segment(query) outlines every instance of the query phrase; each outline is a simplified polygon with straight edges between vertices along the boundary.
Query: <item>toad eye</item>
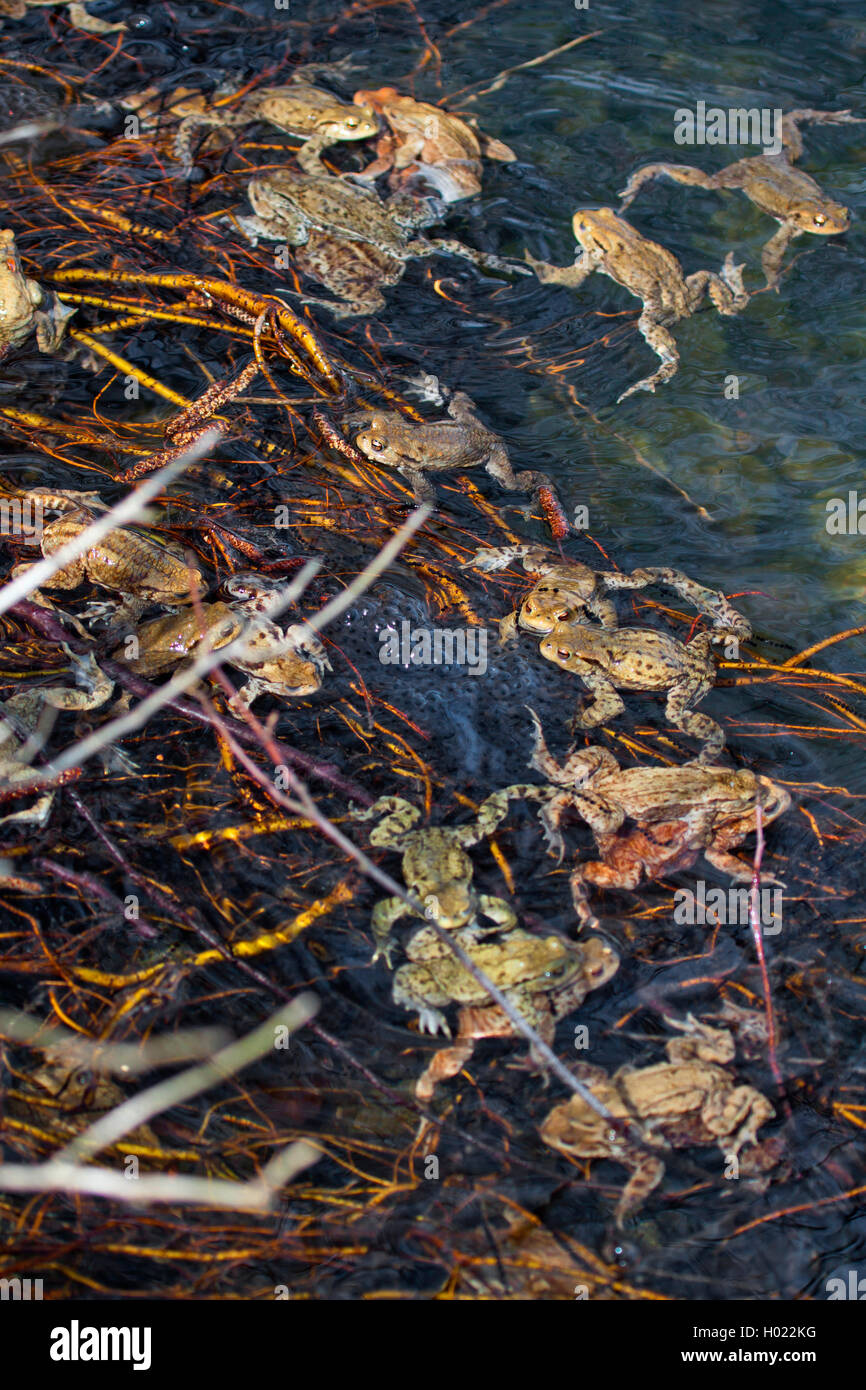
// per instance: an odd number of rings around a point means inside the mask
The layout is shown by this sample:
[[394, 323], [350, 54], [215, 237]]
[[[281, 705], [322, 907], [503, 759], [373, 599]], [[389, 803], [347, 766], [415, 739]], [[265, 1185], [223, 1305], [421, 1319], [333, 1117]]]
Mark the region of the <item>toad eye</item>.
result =
[[819, 213], [815, 215], [813, 220], [815, 225], [822, 226], [826, 223], [827, 219], [826, 215], [822, 213]]
[[557, 656], [561, 659], [566, 660], [570, 658], [572, 653], [569, 649], [561, 647], [557, 648]]
[[359, 123], [359, 118], [353, 117], [347, 117], [345, 123], [348, 128], [356, 128]]
[[568, 973], [570, 966], [568, 959], [565, 959], [553, 965], [545, 972], [546, 978], [555, 980], [560, 978]]
[[371, 437], [370, 444], [371, 448], [377, 451], [382, 451], [386, 446], [385, 441], [380, 439], [377, 437]]

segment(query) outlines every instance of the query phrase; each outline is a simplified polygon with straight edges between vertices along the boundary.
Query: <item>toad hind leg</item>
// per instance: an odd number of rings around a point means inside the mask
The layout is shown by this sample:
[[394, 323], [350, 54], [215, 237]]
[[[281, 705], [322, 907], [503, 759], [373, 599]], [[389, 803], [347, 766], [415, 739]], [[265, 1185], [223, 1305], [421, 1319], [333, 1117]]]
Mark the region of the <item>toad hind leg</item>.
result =
[[667, 177], [681, 184], [689, 185], [711, 190], [720, 187], [715, 177], [707, 174], [695, 167], [663, 163], [649, 164], [635, 172], [629, 179], [624, 189], [620, 191], [621, 202], [620, 212], [624, 211], [630, 204], [643, 184], [661, 176]]
[[464, 245], [457, 241], [446, 239], [432, 239], [428, 241], [415, 240], [408, 243], [406, 250], [411, 256], [424, 257], [436, 254], [447, 254], [456, 255], [468, 260], [481, 269], [509, 275], [532, 273], [522, 265]]
[[722, 592], [711, 589], [693, 580], [679, 570], [665, 567], [647, 567], [637, 569], [630, 575], [614, 575], [612, 584], [605, 575], [604, 581], [607, 587], [620, 588], [642, 588], [651, 583], [659, 583], [670, 587], [694, 607], [696, 611], [711, 618], [715, 627], [723, 628], [745, 641], [751, 636], [751, 626], [746, 618], [733, 608], [726, 596]]
[[700, 305], [705, 293], [709, 294], [711, 300], [718, 312], [723, 315], [734, 315], [747, 306], [750, 298], [742, 279], [743, 264], [737, 265], [733, 259], [733, 253], [728, 253], [720, 276], [710, 271], [698, 271], [687, 278], [686, 283], [689, 294], [692, 313]]
[[553, 482], [547, 474], [534, 470], [523, 470], [518, 473], [514, 472], [504, 446], [500, 445], [491, 450], [490, 454], [484, 465], [486, 472], [508, 490], [535, 493], [542, 487], [554, 489]]
[[533, 784], [513, 784], [488, 796], [479, 808], [475, 823], [461, 828], [455, 832], [456, 842], [463, 848], [473, 846], [494, 833], [499, 824], [507, 815], [510, 801], [520, 799], [538, 800], [546, 798], [547, 793], [545, 789]]
[[695, 711], [690, 707], [699, 701], [712, 687], [713, 682], [708, 677], [702, 680], [688, 677], [681, 682], [676, 683], [669, 691], [666, 707], [666, 716], [672, 725], [692, 737], [701, 740], [703, 745], [697, 761], [703, 763], [716, 760], [725, 746], [725, 735], [719, 724], [708, 716]]
[[381, 818], [380, 824], [370, 832], [370, 843], [378, 847], [396, 847], [403, 834], [410, 830], [422, 816], [420, 810], [411, 803], [400, 797], [392, 796], [382, 796], [373, 805], [363, 810], [355, 806], [350, 807], [352, 819], [359, 822]]
[[594, 914], [590, 906], [588, 890], [586, 886], [587, 880], [584, 874], [585, 865], [578, 865], [573, 869], [569, 880], [573, 906], [582, 928], [585, 926], [595, 930], [599, 925], [599, 920]]
[[392, 964], [391, 957], [395, 944], [391, 937], [393, 925], [404, 916], [413, 915], [413, 909], [401, 899], [393, 897], [382, 900], [375, 905], [371, 918], [371, 926], [375, 943], [372, 962], [383, 956], [389, 969]]
[[662, 364], [656, 372], [633, 385], [618, 397], [617, 404], [636, 392], [646, 390], [654, 393], [657, 385], [670, 380], [677, 371], [680, 360], [676, 342], [672, 334], [657, 320], [657, 306], [648, 303], [638, 321], [638, 328], [645, 341], [661, 360]]
[[456, 1076], [474, 1053], [475, 1041], [469, 1037], [450, 1046], [439, 1049], [417, 1080], [415, 1090], [416, 1099], [423, 1104], [429, 1103], [433, 1096], [436, 1085], [440, 1082]]
[[559, 267], [535, 258], [525, 249], [524, 255], [527, 262], [541, 283], [557, 284], [574, 289], [579, 288], [595, 267], [591, 258], [583, 253], [577, 256], [573, 265]]
[[833, 112], [800, 107], [787, 113], [782, 118], [782, 140], [791, 162], [797, 161], [803, 151], [803, 141], [799, 127], [799, 123], [833, 124], [860, 123], [864, 120], [853, 115], [849, 109]]
[[[83, 582], [86, 576], [86, 564], [84, 556], [80, 556], [43, 581], [42, 588], [74, 589]], [[34, 567], [32, 563], [27, 562], [16, 565], [11, 572], [11, 578], [15, 578]]]
[[618, 1227], [622, 1228], [626, 1220], [639, 1210], [653, 1190], [658, 1186], [664, 1175], [665, 1170], [664, 1163], [659, 1159], [648, 1157], [642, 1157], [624, 1188], [616, 1209], [616, 1222]]

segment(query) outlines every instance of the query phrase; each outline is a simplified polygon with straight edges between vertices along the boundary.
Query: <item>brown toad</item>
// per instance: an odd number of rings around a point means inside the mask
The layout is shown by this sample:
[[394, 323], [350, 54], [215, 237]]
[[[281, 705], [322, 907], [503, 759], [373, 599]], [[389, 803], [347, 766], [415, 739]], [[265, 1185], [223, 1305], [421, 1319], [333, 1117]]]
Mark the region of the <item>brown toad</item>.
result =
[[[573, 561], [558, 562], [538, 547], [510, 547], [479, 552], [468, 564], [491, 570], [522, 553], [526, 566], [542, 576], [524, 603], [516, 620], [512, 614], [499, 625], [503, 642], [514, 638], [518, 626], [537, 634], [546, 633], [539, 647], [543, 657], [580, 676], [595, 697], [591, 706], [574, 716], [572, 728], [588, 730], [618, 716], [626, 708], [617, 690], [667, 690], [666, 716], [679, 729], [704, 741], [699, 760], [703, 762], [717, 756], [724, 746], [724, 734], [716, 722], [692, 709], [713, 687], [716, 671], [710, 654], [714, 643], [726, 641], [732, 654], [751, 631], [748, 621], [732, 607], [724, 595], [696, 583], [677, 570], [664, 568], [637, 570], [631, 576], [597, 573]], [[649, 629], [616, 627], [617, 615], [602, 589], [640, 589], [653, 581], [670, 585], [696, 605], [697, 610], [713, 618], [713, 630], [698, 634], [687, 646], [666, 634]], [[597, 614], [602, 627], [581, 620], [586, 611]]]
[[676, 372], [681, 359], [670, 327], [697, 311], [707, 291], [718, 312], [725, 315], [736, 314], [749, 303], [741, 276], [742, 266], [736, 266], [730, 252], [720, 274], [703, 270], [686, 277], [676, 257], [664, 247], [642, 236], [639, 232], [610, 208], [580, 209], [573, 217], [574, 234], [582, 250], [571, 267], [558, 267], [535, 259], [526, 251], [526, 259], [543, 283], [561, 284], [576, 290], [595, 269], [605, 274], [641, 300], [643, 305], [637, 328], [662, 363], [658, 370], [620, 394], [618, 403], [639, 390], [655, 391], [657, 385], [669, 380]]
[[790, 241], [805, 232], [828, 236], [845, 232], [850, 224], [850, 210], [826, 196], [815, 180], [793, 165], [804, 149], [799, 124], [806, 123], [838, 124], [861, 121], [848, 111], [830, 112], [799, 108], [786, 114], [781, 123], [781, 149], [737, 161], [710, 175], [695, 167], [662, 162], [646, 165], [632, 175], [622, 193], [621, 211], [628, 207], [644, 183], [662, 175], [681, 183], [710, 190], [739, 189], [761, 210], [779, 222], [780, 228], [763, 247], [762, 266], [766, 279], [765, 288], [778, 288], [780, 266]]
[[398, 281], [410, 259], [443, 254], [461, 256], [482, 269], [509, 274], [527, 273], [524, 267], [449, 239], [421, 239], [412, 233], [436, 220], [440, 205], [398, 194], [385, 203], [375, 191], [327, 174], [310, 174], [287, 168], [251, 179], [247, 191], [255, 216], [235, 219], [244, 233], [254, 244], [260, 236], [299, 248], [296, 263], [345, 302], [339, 303], [306, 299], [330, 309], [338, 317], [377, 313], [385, 304], [380, 288]]
[[477, 195], [481, 191], [482, 153], [489, 158], [509, 162], [517, 158], [508, 146], [477, 131], [466, 121], [443, 109], [401, 94], [393, 87], [355, 92], [355, 101], [382, 114], [390, 130], [377, 143], [375, 161], [367, 166], [360, 175], [351, 175], [355, 179], [372, 180], [387, 171], [390, 188], [421, 187], [430, 190], [446, 204]]
[[40, 352], [51, 353], [57, 349], [65, 331], [67, 320], [77, 311], [62, 303], [55, 294], [49, 294], [35, 281], [24, 276], [13, 232], [9, 229], [0, 229], [0, 361], [14, 348], [25, 342], [34, 331]]
[[221, 89], [216, 93], [213, 106], [185, 114], [175, 136], [175, 152], [187, 178], [193, 166], [192, 146], [202, 128], [226, 130], [261, 121], [306, 141], [296, 158], [300, 167], [310, 173], [322, 172], [321, 154], [328, 146], [340, 142], [366, 139], [378, 134], [379, 122], [373, 109], [358, 103], [350, 104], [308, 81], [314, 74], [333, 72], [325, 65], [307, 65], [296, 70], [289, 82], [281, 86], [260, 88], [243, 97], [236, 106], [227, 105], [235, 93]]
[[576, 621], [560, 625], [539, 644], [542, 657], [579, 676], [594, 697], [590, 705], [576, 713], [571, 723], [572, 730], [592, 729], [616, 719], [626, 707], [617, 690], [666, 691], [665, 716], [673, 726], [702, 741], [698, 762], [707, 762], [719, 756], [726, 739], [721, 728], [711, 717], [695, 712], [693, 707], [707, 695], [715, 683], [715, 667], [712, 657], [713, 644], [726, 639], [727, 633], [714, 630], [697, 634], [687, 646], [667, 634], [650, 629], [622, 628], [611, 631]]
[[[455, 937], [479, 969], [484, 972], [524, 1020], [549, 1044], [553, 1041], [556, 1021], [579, 1007], [589, 992], [605, 984], [617, 971], [620, 961], [611, 947], [595, 937], [580, 943], [569, 943], [556, 936], [539, 937], [516, 927], [495, 941], [481, 941], [470, 931], [460, 930]], [[420, 1031], [451, 1033], [441, 1008], [454, 1002], [461, 1005], [456, 1043], [437, 1052], [416, 1084], [416, 1097], [424, 1103], [430, 1099], [438, 1082], [456, 1075], [469, 1059], [479, 1038], [515, 1036], [516, 1028], [484, 988], [428, 926], [415, 934], [406, 948], [410, 963], [394, 972], [393, 1001], [418, 1012]], [[537, 1065], [539, 1060], [530, 1048], [530, 1065]]]
[[[768, 1099], [752, 1087], [740, 1084], [722, 1064], [733, 1061], [736, 1046], [729, 1032], [702, 1024], [689, 1015], [684, 1023], [675, 1023], [689, 1034], [666, 1043], [667, 1062], [643, 1068], [622, 1067], [611, 1077], [599, 1068], [583, 1064], [573, 1070], [615, 1119], [640, 1121], [647, 1145], [678, 1148], [717, 1145], [726, 1159], [726, 1175], [747, 1175], [768, 1166], [757, 1142], [757, 1130], [776, 1114]], [[601, 1117], [582, 1098], [573, 1094], [568, 1101], [553, 1108], [541, 1127], [541, 1138], [551, 1147], [574, 1159], [609, 1158], [633, 1170], [615, 1210], [618, 1227], [639, 1209], [664, 1176], [664, 1161], [640, 1149]], [[739, 1158], [741, 1149], [754, 1144], [758, 1150]]]
[[[91, 652], [83, 658], [77, 655], [64, 643], [63, 650], [69, 659], [76, 686], [34, 686], [30, 689], [18, 691], [0, 705], [0, 786], [7, 790], [13, 789], [20, 779], [34, 770], [31, 759], [36, 749], [43, 745], [47, 735], [42, 716], [46, 709], [69, 712], [95, 710], [104, 705], [111, 695], [114, 685], [97, 664]], [[53, 789], [40, 794], [32, 805], [0, 817], [0, 825], [17, 824], [41, 828], [47, 823], [56, 793]], [[30, 740], [39, 731], [35, 743]]]
[[451, 395], [447, 408], [449, 419], [419, 423], [398, 412], [374, 412], [354, 439], [357, 447], [370, 461], [396, 470], [410, 483], [417, 501], [435, 503], [436, 493], [426, 474], [481, 466], [506, 489], [536, 494], [540, 488], [553, 489], [553, 483], [545, 473], [533, 470], [513, 471], [504, 440], [484, 426], [475, 413], [474, 403], [464, 392]]
[[[747, 770], [691, 765], [664, 767], [639, 765], [622, 770], [611, 752], [596, 746], [572, 752], [561, 766], [549, 753], [537, 715], [531, 710], [536, 737], [530, 765], [548, 779], [550, 796], [539, 812], [551, 853], [561, 860], [564, 848], [559, 822], [567, 809], [574, 809], [591, 828], [601, 859], [578, 864], [571, 874], [571, 889], [576, 912], [583, 924], [598, 926], [589, 904], [586, 885], [634, 890], [645, 880], [690, 867], [702, 853], [708, 862], [737, 882], [750, 882], [754, 869], [730, 852], [756, 830], [756, 807], [760, 803], [764, 828], [789, 808], [792, 800], [785, 787]], [[761, 883], [780, 883], [772, 874], [761, 873]]]
[[240, 637], [248, 621], [254, 619], [241, 649], [231, 652], [225, 660], [250, 678], [229, 702], [229, 708], [238, 715], [264, 692], [287, 697], [302, 697], [320, 690], [323, 670], [331, 668], [320, 642], [300, 624], [283, 629], [265, 616], [273, 591], [255, 576], [238, 572], [225, 585], [235, 602], [199, 604], [196, 609], [156, 618], [129, 634], [113, 656], [126, 661], [133, 672], [149, 677], [202, 655], [206, 649], [219, 650]]
[[[51, 589], [74, 589], [86, 580], [121, 594], [123, 604], [110, 621], [113, 628], [134, 620], [148, 604], [158, 603], [168, 607], [191, 602], [193, 594], [201, 591], [202, 573], [174, 547], [125, 527], [111, 531], [81, 555], [43, 581], [43, 587]], [[64, 514], [44, 526], [40, 542], [43, 555], [49, 557], [88, 528], [95, 519], [94, 511], [71, 495], [34, 488], [24, 496], [24, 501], [39, 504], [46, 510], [58, 510]], [[23, 563], [15, 567], [13, 574], [23, 573], [32, 566]]]
[[567, 559], [539, 545], [515, 545], [480, 549], [462, 566], [490, 572], [505, 568], [517, 560], [522, 560], [524, 569], [539, 576], [518, 612], [511, 614], [500, 623], [500, 638], [505, 643], [516, 637], [518, 628], [534, 633], [550, 633], [560, 624], [576, 619], [586, 610], [606, 628], [617, 628], [617, 612], [607, 593], [622, 590], [641, 590], [652, 584], [661, 584], [673, 589], [699, 612], [711, 618], [715, 626], [737, 632], [744, 638], [751, 634], [747, 622], [731, 605], [724, 594], [700, 584], [678, 570], [668, 567], [643, 567], [628, 573], [616, 571], [595, 571], [578, 561]]

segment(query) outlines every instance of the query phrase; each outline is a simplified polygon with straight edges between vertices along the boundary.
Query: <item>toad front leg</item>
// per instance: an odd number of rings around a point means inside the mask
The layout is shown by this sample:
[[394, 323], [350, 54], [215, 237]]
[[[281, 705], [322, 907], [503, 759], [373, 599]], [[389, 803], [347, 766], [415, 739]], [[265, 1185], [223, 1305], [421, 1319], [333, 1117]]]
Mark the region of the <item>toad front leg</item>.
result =
[[[735, 833], [732, 827], [725, 827], [723, 831], [717, 832], [712, 844], [705, 847], [703, 851], [704, 857], [713, 867], [730, 876], [734, 882], [750, 883], [754, 876], [754, 866], [741, 860], [726, 847], [727, 844], [740, 845], [745, 835], [755, 830], [755, 817], [752, 813], [749, 817], [744, 817], [742, 833]], [[786, 889], [786, 883], [769, 872], [761, 872], [759, 876], [761, 884], [772, 885]]]
[[775, 234], [764, 244], [761, 255], [761, 263], [765, 278], [764, 289], [779, 292], [781, 265], [790, 242], [800, 234], [800, 230], [791, 222], [782, 222]]
[[480, 894], [478, 900], [479, 911], [494, 922], [495, 926], [491, 929], [483, 928], [477, 922], [468, 928], [464, 928], [464, 934], [468, 931], [477, 940], [493, 931], [498, 932], [507, 932], [513, 930], [517, 925], [517, 917], [510, 905], [502, 899], [485, 894]]
[[578, 675], [594, 698], [588, 706], [577, 711], [570, 722], [571, 732], [593, 728], [611, 722], [622, 714], [626, 705], [608, 678], [590, 663], [573, 656], [569, 662], [568, 669]]
[[396, 944], [392, 938], [392, 928], [404, 916], [416, 915], [410, 905], [399, 898], [393, 897], [382, 900], [375, 905], [371, 919], [371, 925], [374, 941], [373, 963], [383, 956], [388, 968], [392, 967], [391, 957]]
[[625, 1187], [616, 1208], [615, 1216], [617, 1227], [622, 1228], [629, 1217], [639, 1210], [664, 1177], [665, 1169], [663, 1160], [641, 1155], [635, 1149], [633, 1160], [624, 1156], [623, 1161], [634, 1162], [634, 1170]]
[[396, 465], [397, 470], [411, 486], [416, 504], [427, 504], [435, 506], [437, 501], [436, 491], [425, 473], [405, 463]]

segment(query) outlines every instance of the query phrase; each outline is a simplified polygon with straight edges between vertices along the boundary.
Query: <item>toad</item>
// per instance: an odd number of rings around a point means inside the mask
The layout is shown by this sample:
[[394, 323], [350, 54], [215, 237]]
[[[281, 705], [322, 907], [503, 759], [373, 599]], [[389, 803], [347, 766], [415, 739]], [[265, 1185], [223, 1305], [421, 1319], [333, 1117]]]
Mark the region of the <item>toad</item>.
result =
[[254, 574], [237, 573], [225, 585], [233, 598], [232, 609], [245, 620], [255, 619], [252, 630], [245, 639], [243, 651], [232, 655], [230, 661], [250, 678], [229, 702], [229, 708], [238, 715], [264, 692], [286, 697], [300, 698], [320, 690], [323, 671], [332, 669], [321, 643], [312, 630], [302, 623], [283, 628], [265, 616], [274, 591]]
[[845, 232], [850, 224], [850, 214], [847, 208], [829, 198], [812, 178], [794, 166], [804, 147], [799, 127], [803, 123], [839, 124], [862, 121], [848, 111], [830, 112], [799, 108], [786, 114], [781, 123], [782, 149], [777, 153], [767, 153], [739, 160], [711, 175], [693, 166], [667, 163], [654, 163], [645, 166], [632, 175], [622, 193], [621, 210], [626, 210], [644, 183], [663, 175], [679, 183], [710, 190], [737, 189], [745, 193], [752, 203], [780, 223], [779, 229], [763, 247], [762, 266], [766, 280], [765, 289], [778, 288], [780, 268], [786, 250], [792, 239], [806, 233], [828, 236]]
[[[754, 869], [730, 852], [756, 830], [756, 806], [760, 804], [764, 828], [790, 808], [791, 796], [783, 786], [747, 770], [696, 765], [662, 767], [639, 765], [622, 770], [611, 752], [596, 746], [572, 752], [560, 766], [549, 752], [538, 716], [530, 709], [535, 728], [535, 743], [530, 765], [547, 778], [551, 795], [539, 812], [550, 852], [561, 861], [564, 849], [560, 823], [566, 809], [574, 809], [592, 830], [601, 860], [579, 863], [570, 877], [575, 909], [583, 925], [598, 926], [589, 906], [586, 885], [634, 890], [644, 881], [692, 866], [702, 852], [708, 862], [737, 882], [751, 882]], [[780, 883], [771, 873], [761, 873], [761, 883]]]
[[527, 273], [524, 267], [449, 239], [423, 239], [412, 234], [437, 219], [439, 205], [396, 194], [386, 203], [374, 191], [326, 174], [313, 175], [288, 168], [251, 178], [247, 192], [255, 215], [234, 219], [254, 245], [260, 236], [296, 247], [297, 267], [323, 284], [343, 301], [305, 300], [329, 308], [338, 318], [377, 313], [385, 304], [380, 287], [398, 282], [409, 259], [444, 254], [459, 256], [486, 270], [509, 274]]
[[375, 411], [355, 438], [356, 447], [371, 461], [396, 470], [408, 481], [418, 502], [436, 503], [436, 492], [426, 474], [480, 466], [504, 488], [536, 495], [541, 487], [555, 493], [552, 481], [545, 473], [533, 470], [514, 472], [503, 439], [484, 426], [475, 413], [474, 403], [464, 392], [452, 394], [447, 407], [448, 419], [419, 423], [398, 412]]
[[742, 281], [742, 266], [736, 266], [730, 252], [719, 275], [702, 269], [686, 277], [676, 257], [664, 247], [642, 236], [638, 231], [609, 207], [580, 210], [573, 215], [573, 231], [581, 249], [572, 267], [559, 267], [535, 259], [526, 251], [526, 260], [543, 283], [560, 284], [577, 290], [595, 269], [608, 276], [643, 302], [638, 328], [649, 347], [659, 356], [662, 365], [655, 372], [619, 394], [618, 403], [640, 390], [655, 391], [656, 386], [673, 378], [681, 359], [670, 327], [696, 312], [707, 292], [719, 313], [734, 315], [746, 306], [749, 298]]
[[38, 349], [44, 353], [52, 353], [57, 349], [65, 331], [67, 321], [77, 311], [62, 303], [55, 294], [49, 294], [35, 281], [24, 276], [13, 232], [9, 228], [0, 230], [0, 362], [14, 348], [24, 343], [35, 330]]
[[[516, 926], [516, 918], [510, 906], [500, 898], [476, 893], [472, 885], [473, 865], [465, 850], [493, 834], [508, 812], [509, 800], [522, 796], [538, 796], [539, 788], [516, 785], [490, 795], [480, 806], [474, 821], [464, 826], [415, 828], [422, 812], [401, 797], [381, 797], [369, 809], [352, 811], [354, 820], [362, 821], [382, 818], [368, 838], [373, 847], [391, 849], [402, 854], [402, 872], [407, 887], [424, 905], [424, 914], [448, 930], [463, 929], [476, 938], [498, 928], [509, 929]], [[393, 926], [400, 918], [413, 913], [411, 906], [397, 897], [381, 900], [373, 910], [372, 927], [375, 945], [373, 961], [383, 955], [389, 966], [394, 946], [391, 936]], [[479, 913], [497, 925], [486, 929], [476, 921]]]
[[607, 593], [622, 590], [640, 590], [651, 584], [661, 584], [673, 589], [700, 613], [712, 618], [714, 625], [738, 634], [744, 639], [752, 634], [746, 619], [733, 608], [724, 594], [700, 584], [678, 570], [668, 567], [642, 567], [628, 573], [616, 571], [596, 571], [575, 560], [567, 559], [537, 544], [480, 549], [461, 567], [478, 569], [488, 572], [502, 569], [521, 559], [524, 569], [540, 576], [519, 610], [500, 622], [500, 640], [505, 643], [515, 639], [518, 628], [535, 633], [550, 633], [560, 624], [578, 618], [584, 611], [592, 615], [606, 628], [617, 628], [617, 612]]
[[616, 719], [626, 708], [618, 690], [666, 692], [665, 716], [672, 726], [703, 742], [697, 761], [704, 764], [718, 757], [725, 746], [724, 732], [714, 719], [693, 710], [715, 684], [715, 669], [711, 647], [728, 635], [723, 631], [712, 630], [699, 633], [687, 645], [660, 631], [638, 628], [621, 628], [611, 631], [582, 622], [563, 623], [540, 642], [542, 657], [579, 676], [593, 695], [592, 703], [575, 714], [571, 722], [572, 731], [592, 729]]
[[[757, 1132], [776, 1113], [769, 1100], [753, 1087], [739, 1083], [725, 1065], [735, 1058], [735, 1043], [728, 1032], [702, 1024], [689, 1015], [684, 1023], [676, 1023], [688, 1036], [669, 1040], [665, 1046], [668, 1061], [644, 1068], [622, 1067], [611, 1077], [600, 1068], [583, 1064], [574, 1071], [616, 1119], [640, 1121], [647, 1145], [679, 1148], [717, 1145], [729, 1166], [736, 1160], [736, 1174], [746, 1176], [766, 1168], [760, 1151], [738, 1157], [745, 1146], [757, 1146]], [[572, 1095], [568, 1101], [553, 1108], [541, 1127], [541, 1138], [551, 1147], [573, 1159], [608, 1158], [633, 1170], [615, 1210], [618, 1227], [638, 1211], [663, 1178], [665, 1169], [662, 1159], [644, 1152], [597, 1114], [580, 1096]]]
[[320, 642], [300, 624], [283, 629], [263, 615], [273, 592], [254, 575], [238, 573], [225, 586], [235, 601], [199, 604], [196, 610], [187, 610], [151, 620], [125, 639], [112, 656], [118, 660], [125, 660], [132, 671], [148, 678], [175, 666], [180, 666], [204, 653], [205, 647], [215, 651], [238, 639], [249, 619], [255, 619], [242, 648], [228, 655], [227, 662], [245, 673], [250, 679], [229, 701], [230, 710], [238, 715], [265, 692], [287, 697], [299, 697], [314, 693], [321, 687], [323, 670], [331, 668]]
[[[84, 4], [70, 0], [65, 5], [70, 24], [74, 27], [93, 34], [103, 34], [111, 32], [128, 30], [125, 22], [108, 22], [89, 14]], [[14, 19], [25, 18], [28, 8], [56, 6], [57, 0], [0, 0], [0, 17], [4, 16]]]
[[[572, 719], [573, 729], [589, 729], [616, 717], [626, 708], [617, 690], [667, 690], [666, 715], [674, 726], [702, 740], [701, 763], [718, 756], [724, 746], [724, 735], [718, 724], [707, 716], [695, 713], [693, 707], [711, 690], [716, 675], [711, 653], [713, 643], [746, 640], [752, 631], [747, 620], [733, 608], [723, 594], [696, 583], [677, 570], [664, 568], [637, 570], [630, 576], [595, 572], [573, 561], [558, 561], [538, 547], [511, 547], [479, 551], [467, 564], [491, 570], [522, 554], [526, 566], [542, 576], [522, 606], [516, 620], [512, 614], [499, 625], [502, 641], [512, 640], [519, 627], [545, 635], [539, 647], [543, 657], [580, 676], [596, 699]], [[674, 588], [714, 621], [713, 630], [698, 634], [687, 646], [666, 634], [649, 629], [618, 627], [615, 609], [603, 589], [640, 589], [654, 581]], [[587, 611], [601, 618], [601, 627], [582, 620]]]
[[[92, 547], [43, 582], [43, 588], [73, 590], [86, 580], [119, 593], [123, 601], [111, 620], [112, 629], [134, 621], [147, 605], [155, 603], [170, 607], [191, 602], [192, 595], [201, 591], [202, 575], [198, 568], [189, 564], [181, 551], [172, 546], [123, 526], [111, 531]], [[24, 500], [63, 514], [44, 526], [40, 542], [43, 556], [49, 557], [93, 523], [94, 509], [81, 503], [75, 496], [34, 488], [24, 496]], [[32, 567], [21, 563], [12, 570], [14, 576]], [[35, 592], [30, 598], [38, 603]]]
[[395, 88], [386, 86], [377, 90], [358, 91], [353, 98], [356, 102], [381, 114], [387, 123], [388, 133], [381, 136], [376, 147], [376, 159], [359, 174], [350, 175], [353, 179], [371, 181], [387, 171], [391, 189], [419, 187], [433, 193], [446, 205], [476, 195], [481, 191], [482, 156], [509, 163], [517, 157], [507, 145], [473, 128], [473, 124], [439, 107], [402, 95]]
[[[0, 785], [11, 789], [23, 774], [28, 774], [33, 770], [30, 760], [35, 748], [29, 741], [39, 727], [41, 742], [45, 737], [41, 716], [46, 708], [58, 711], [84, 711], [101, 708], [112, 694], [113, 683], [97, 665], [91, 652], [80, 658], [64, 643], [63, 650], [69, 659], [77, 686], [35, 686], [27, 690], [18, 691], [0, 705]], [[41, 828], [47, 823], [56, 793], [54, 789], [39, 794], [33, 805], [0, 817], [0, 825], [17, 824]]]
[[[596, 937], [573, 945], [556, 936], [538, 937], [517, 927], [493, 942], [480, 940], [464, 930], [456, 933], [460, 944], [524, 1019], [549, 1045], [553, 1040], [556, 1021], [579, 1007], [589, 992], [605, 984], [617, 971], [620, 961], [612, 948]], [[410, 963], [399, 968], [394, 974], [393, 1001], [418, 1012], [420, 1029], [452, 1036], [441, 1008], [453, 1002], [461, 1005], [457, 1037], [454, 1044], [438, 1051], [415, 1085], [416, 1097], [423, 1102], [429, 1101], [438, 1082], [456, 1075], [471, 1057], [479, 1038], [515, 1036], [515, 1027], [486, 991], [428, 926], [418, 931], [406, 947]], [[540, 1062], [530, 1050], [530, 1066]]]
[[333, 66], [311, 64], [298, 68], [287, 83], [281, 86], [260, 88], [243, 97], [236, 106], [227, 106], [235, 92], [220, 89], [215, 93], [213, 105], [184, 115], [175, 137], [175, 155], [182, 165], [185, 177], [189, 177], [193, 164], [192, 146], [202, 128], [230, 130], [255, 122], [265, 122], [306, 141], [297, 156], [299, 166], [310, 174], [324, 171], [320, 156], [327, 147], [338, 142], [364, 140], [379, 132], [379, 120], [372, 108], [359, 103], [349, 103], [313, 84], [309, 79], [318, 73], [328, 74], [334, 71]]
[[[31, 1135], [49, 1139], [55, 1144], [65, 1144], [96, 1122], [100, 1117], [127, 1100], [127, 1095], [108, 1077], [82, 1065], [69, 1065], [68, 1049], [58, 1046], [51, 1049], [46, 1048], [42, 1060], [27, 1072], [10, 1066], [11, 1082], [5, 1097], [6, 1114], [1, 1124], [13, 1132], [19, 1128]], [[108, 1152], [152, 1157], [162, 1152], [159, 1140], [146, 1122], [129, 1131]]]

